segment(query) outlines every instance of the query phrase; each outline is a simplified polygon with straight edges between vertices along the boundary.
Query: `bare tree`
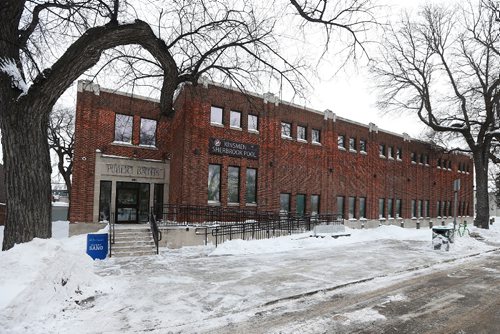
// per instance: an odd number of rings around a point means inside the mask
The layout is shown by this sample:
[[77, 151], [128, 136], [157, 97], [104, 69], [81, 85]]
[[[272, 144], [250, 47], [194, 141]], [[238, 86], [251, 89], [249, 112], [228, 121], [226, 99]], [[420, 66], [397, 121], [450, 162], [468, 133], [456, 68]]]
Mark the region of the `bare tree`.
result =
[[[50, 176], [51, 172], [48, 139], [49, 115], [58, 98], [77, 79], [97, 64], [105, 65], [121, 60], [133, 65], [128, 67], [134, 83], [148, 85], [140, 79], [158, 79], [161, 92], [160, 107], [164, 114], [170, 115], [174, 112], [172, 105], [176, 89], [185, 82], [197, 83], [202, 74], [220, 80], [229, 80], [240, 87], [256, 82], [263, 76], [274, 77], [299, 92], [304, 78], [301, 74], [302, 64], [290, 61], [281, 55], [274, 31], [281, 13], [272, 16], [272, 11], [263, 11], [241, 1], [221, 0], [166, 1], [84, 0], [2, 0], [0, 4], [0, 125], [6, 177], [7, 204], [8, 208], [2, 250], [10, 249], [15, 243], [30, 241], [35, 237], [46, 238], [51, 237], [50, 210]], [[339, 25], [338, 29], [348, 29], [348, 26]]]
[[488, 167], [492, 145], [499, 133], [500, 126], [498, 110], [500, 94], [499, 86], [500, 82], [500, 30], [495, 18], [495, 13], [482, 2], [476, 3], [469, 2], [462, 8], [455, 7], [450, 9], [436, 6], [425, 6], [418, 15], [405, 14], [399, 23], [388, 28], [386, 33], [381, 57], [374, 62], [372, 70], [379, 77], [381, 93], [380, 106], [387, 110], [403, 110], [415, 112], [423, 123], [436, 132], [444, 133], [465, 143], [462, 150], [470, 152], [474, 158], [477, 203], [476, 212], [476, 225], [487, 229], [489, 225], [488, 185]]
[[54, 108], [50, 116], [48, 130], [48, 139], [49, 147], [57, 155], [57, 165], [58, 171], [64, 180], [69, 197], [71, 193], [71, 178], [73, 162], [74, 139], [74, 121], [75, 117], [74, 110], [67, 108]]

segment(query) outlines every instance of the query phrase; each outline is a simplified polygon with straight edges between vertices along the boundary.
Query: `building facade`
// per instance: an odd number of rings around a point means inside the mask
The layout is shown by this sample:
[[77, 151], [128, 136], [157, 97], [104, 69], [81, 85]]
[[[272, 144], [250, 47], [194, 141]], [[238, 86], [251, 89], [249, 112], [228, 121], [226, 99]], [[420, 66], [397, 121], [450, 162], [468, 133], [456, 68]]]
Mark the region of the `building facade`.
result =
[[443, 218], [452, 216], [454, 199], [453, 181], [460, 180], [457, 207], [458, 216], [473, 215], [473, 161], [468, 155], [447, 152], [433, 144], [381, 130], [374, 124], [364, 125], [338, 117], [329, 110], [321, 112], [280, 101], [272, 94], [257, 95], [214, 84], [184, 85], [175, 101], [175, 115], [170, 118], [160, 113], [158, 102], [151, 99], [116, 93], [87, 82], [79, 82], [77, 96], [74, 167], [70, 221], [75, 222], [93, 222], [109, 219], [110, 213], [114, 214], [117, 222], [140, 222], [146, 220], [149, 207], [163, 203], [248, 208], [264, 211], [284, 211], [302, 213], [339, 213], [351, 221]]

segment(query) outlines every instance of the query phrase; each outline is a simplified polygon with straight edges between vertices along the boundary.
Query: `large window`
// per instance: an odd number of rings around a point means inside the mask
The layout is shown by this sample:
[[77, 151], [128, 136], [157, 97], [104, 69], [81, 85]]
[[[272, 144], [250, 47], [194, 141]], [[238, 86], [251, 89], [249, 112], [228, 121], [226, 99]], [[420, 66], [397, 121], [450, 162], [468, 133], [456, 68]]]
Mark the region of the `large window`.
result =
[[417, 205], [417, 217], [421, 218], [422, 216], [423, 218], [422, 211], [422, 200], [418, 200]]
[[343, 219], [345, 211], [344, 208], [344, 197], [342, 196], [338, 196], [337, 199], [337, 214], [341, 215]]
[[208, 179], [208, 201], [211, 202], [220, 202], [221, 169], [221, 165], [214, 164], [210, 164], [209, 166]]
[[98, 220], [101, 221], [109, 221], [110, 219], [110, 213], [111, 195], [112, 181], [100, 181], [99, 205], [99, 215]]
[[362, 197], [360, 198], [359, 199], [359, 218], [366, 218], [366, 197]]
[[356, 198], [354, 197], [349, 197], [348, 200], [348, 219], [354, 219], [355, 217], [355, 206]]
[[235, 166], [229, 166], [228, 169], [228, 203], [239, 203], [239, 177], [240, 168]]
[[401, 199], [396, 199], [396, 218], [401, 218], [402, 216], [402, 203]]
[[156, 135], [157, 121], [155, 120], [142, 118], [141, 120], [140, 133], [140, 145], [155, 146], [156, 144]]
[[251, 131], [257, 132], [259, 130], [259, 126], [258, 117], [257, 115], [248, 114], [248, 130]]
[[436, 213], [437, 217], [441, 217], [441, 203], [442, 202], [438, 201], [436, 203]]
[[417, 207], [416, 200], [412, 200], [411, 203], [411, 218], [416, 218], [417, 216]]
[[287, 138], [291, 138], [291, 123], [283, 122], [281, 122], [281, 136]]
[[304, 215], [305, 211], [306, 199], [306, 195], [304, 194], [297, 194], [296, 197], [296, 213], [299, 215]]
[[320, 130], [316, 129], [312, 129], [312, 143], [320, 143]]
[[379, 201], [379, 218], [385, 218], [386, 214], [385, 209], [385, 200], [384, 198], [380, 198]]
[[387, 199], [387, 210], [388, 218], [393, 218], [393, 199]]
[[306, 136], [307, 130], [306, 132], [306, 127], [301, 126], [297, 126], [297, 139], [300, 140], [306, 141], [307, 139], [307, 134]]
[[280, 211], [282, 212], [286, 212], [286, 213], [290, 212], [290, 194], [288, 193], [281, 193], [280, 196]]
[[132, 143], [133, 116], [126, 115], [120, 114], [116, 114], [115, 121], [115, 136], [114, 141], [124, 143]]
[[318, 215], [320, 211], [320, 196], [318, 195], [311, 195], [311, 215]]
[[246, 203], [249, 204], [256, 204], [257, 202], [257, 169], [250, 168], [246, 168]]
[[211, 108], [211, 112], [210, 121], [212, 124], [217, 124], [222, 125], [223, 123], [223, 109], [221, 108], [212, 106]]
[[430, 217], [430, 204], [429, 200], [425, 200], [424, 203], [424, 217]]
[[235, 111], [230, 111], [230, 127], [240, 129], [241, 127], [241, 112]]

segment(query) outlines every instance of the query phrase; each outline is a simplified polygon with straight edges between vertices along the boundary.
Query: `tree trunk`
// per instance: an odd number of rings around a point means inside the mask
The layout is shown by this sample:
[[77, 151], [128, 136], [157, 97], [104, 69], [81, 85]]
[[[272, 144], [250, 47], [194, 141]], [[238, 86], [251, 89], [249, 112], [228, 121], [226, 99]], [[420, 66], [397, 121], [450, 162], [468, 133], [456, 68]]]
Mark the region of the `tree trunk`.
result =
[[478, 227], [482, 228], [489, 229], [489, 209], [488, 186], [488, 164], [489, 162], [488, 153], [483, 150], [475, 151], [473, 154], [475, 170], [476, 192], [476, 215], [474, 224]]
[[43, 238], [51, 238], [51, 168], [49, 150], [47, 139], [48, 110], [34, 110], [34, 103], [25, 103], [19, 104], [13, 100], [2, 107], [4, 108], [0, 122], [5, 168], [5, 180], [7, 203], [7, 210], [2, 250], [7, 250], [13, 247], [16, 243], [27, 242], [36, 237]]

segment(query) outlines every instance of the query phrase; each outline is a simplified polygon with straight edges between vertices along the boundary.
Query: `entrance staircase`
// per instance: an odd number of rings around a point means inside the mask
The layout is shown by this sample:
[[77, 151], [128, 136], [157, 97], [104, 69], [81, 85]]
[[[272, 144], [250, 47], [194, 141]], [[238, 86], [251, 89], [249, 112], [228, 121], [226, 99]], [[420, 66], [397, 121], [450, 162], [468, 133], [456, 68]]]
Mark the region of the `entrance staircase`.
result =
[[114, 242], [111, 246], [110, 255], [112, 257], [124, 257], [129, 256], [133, 257], [151, 255], [156, 255], [156, 248], [152, 233], [149, 225], [124, 226], [120, 225], [115, 225], [114, 232]]

